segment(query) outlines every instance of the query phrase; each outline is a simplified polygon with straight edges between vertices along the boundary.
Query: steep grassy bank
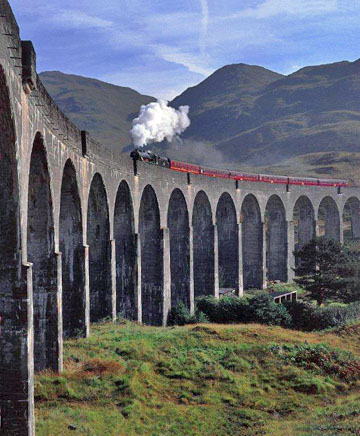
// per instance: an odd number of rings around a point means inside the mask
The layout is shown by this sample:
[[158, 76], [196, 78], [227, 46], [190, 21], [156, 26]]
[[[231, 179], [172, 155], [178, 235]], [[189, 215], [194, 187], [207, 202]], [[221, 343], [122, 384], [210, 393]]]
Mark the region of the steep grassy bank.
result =
[[63, 435], [112, 436], [174, 436], [299, 435], [303, 436], [358, 435], [360, 431], [360, 323], [335, 333], [305, 333], [257, 325], [202, 325], [164, 329], [139, 326], [133, 323], [120, 324], [104, 324], [93, 326], [91, 339], [65, 342], [65, 372], [60, 376], [50, 373], [39, 374], [36, 378], [36, 398], [37, 434], [41, 436]]

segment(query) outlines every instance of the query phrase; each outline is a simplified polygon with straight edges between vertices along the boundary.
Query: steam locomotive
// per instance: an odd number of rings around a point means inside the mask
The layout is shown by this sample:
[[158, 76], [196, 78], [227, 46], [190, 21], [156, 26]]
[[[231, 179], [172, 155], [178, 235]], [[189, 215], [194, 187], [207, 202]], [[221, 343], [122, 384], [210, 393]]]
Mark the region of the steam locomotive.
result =
[[348, 181], [336, 179], [322, 179], [314, 178], [294, 177], [274, 175], [257, 174], [221, 169], [214, 169], [207, 167], [197, 165], [169, 159], [170, 158], [160, 156], [148, 150], [134, 149], [130, 155], [136, 165], [137, 160], [168, 168], [175, 171], [201, 175], [211, 177], [226, 179], [231, 179], [237, 181], [245, 181], [292, 185], [320, 186], [327, 187], [348, 187], [349, 185]]

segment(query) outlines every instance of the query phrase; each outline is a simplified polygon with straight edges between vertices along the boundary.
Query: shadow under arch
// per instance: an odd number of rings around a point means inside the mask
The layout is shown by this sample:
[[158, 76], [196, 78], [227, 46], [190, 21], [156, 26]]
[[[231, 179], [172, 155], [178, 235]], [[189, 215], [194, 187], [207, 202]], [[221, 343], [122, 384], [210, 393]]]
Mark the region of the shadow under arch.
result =
[[53, 205], [50, 184], [50, 177], [46, 152], [41, 133], [37, 133], [34, 139], [30, 162], [28, 194], [28, 212], [27, 245], [28, 259], [33, 265], [34, 338], [34, 367], [37, 372], [48, 368], [57, 370], [58, 342], [57, 277], [57, 260], [55, 255]]
[[216, 219], [218, 238], [218, 251], [219, 273], [219, 288], [232, 288], [238, 291], [239, 287], [239, 235], [236, 209], [233, 201], [230, 195], [225, 192], [221, 196], [218, 202], [216, 212]]
[[137, 248], [137, 243], [135, 231], [133, 204], [129, 187], [124, 179], [119, 185], [116, 198], [114, 214], [114, 236], [116, 247], [116, 283], [117, 287], [116, 306], [117, 313], [126, 318], [132, 320], [137, 320], [138, 315], [136, 295], [137, 281], [136, 270]]
[[253, 194], [248, 194], [244, 199], [241, 207], [242, 245], [243, 279], [244, 289], [261, 289], [263, 286], [264, 277], [263, 266], [263, 224], [261, 218], [261, 213], [258, 201]]
[[344, 206], [342, 219], [344, 224], [343, 228], [344, 244], [350, 245], [354, 248], [355, 243], [358, 247], [358, 242], [360, 238], [360, 200], [356, 197], [350, 197], [346, 202]]
[[89, 193], [87, 217], [87, 243], [89, 247], [89, 274], [90, 296], [90, 321], [95, 322], [112, 315], [112, 292], [111, 288], [110, 243], [109, 212], [107, 196], [105, 186], [102, 178], [100, 174], [96, 173], [92, 180]]
[[287, 227], [285, 207], [280, 197], [276, 195], [272, 195], [269, 199], [266, 206], [265, 217], [266, 243], [266, 253], [267, 279], [270, 281], [276, 281], [287, 282]]
[[214, 263], [215, 259], [214, 252], [214, 228], [213, 224], [211, 206], [208, 198], [204, 191], [200, 191], [196, 196], [194, 204], [192, 220], [193, 232], [193, 251], [194, 273], [194, 292], [195, 298], [202, 295], [214, 295], [215, 291], [215, 272]]
[[156, 194], [153, 188], [147, 184], [142, 194], [139, 213], [139, 227], [141, 242], [141, 268], [142, 310], [142, 320], [145, 324], [159, 326], [163, 324], [163, 261], [162, 238], [162, 232], [160, 228], [160, 214], [158, 202]]
[[67, 338], [86, 335], [85, 306], [86, 306], [85, 285], [85, 253], [83, 243], [83, 236], [81, 204], [76, 174], [72, 161], [68, 159], [65, 164], [62, 179], [60, 205], [59, 234], [59, 244], [62, 255], [62, 303], [63, 325], [63, 336]]
[[336, 203], [334, 199], [328, 196], [323, 198], [320, 204], [318, 212], [318, 216], [319, 236], [324, 236], [328, 239], [333, 240], [340, 242], [340, 216], [338, 208]]
[[170, 199], [168, 209], [167, 225], [169, 230], [170, 240], [170, 262], [171, 284], [171, 304], [172, 308], [181, 302], [190, 310], [190, 237], [189, 216], [185, 198], [181, 190], [177, 188], [172, 193]]
[[[316, 233], [316, 227], [315, 212], [312, 204], [310, 200], [307, 196], [301, 195], [297, 200], [294, 206], [293, 214], [294, 232], [294, 237], [295, 251], [299, 250], [306, 244], [315, 237]], [[298, 259], [295, 255], [295, 265], [298, 266]]]

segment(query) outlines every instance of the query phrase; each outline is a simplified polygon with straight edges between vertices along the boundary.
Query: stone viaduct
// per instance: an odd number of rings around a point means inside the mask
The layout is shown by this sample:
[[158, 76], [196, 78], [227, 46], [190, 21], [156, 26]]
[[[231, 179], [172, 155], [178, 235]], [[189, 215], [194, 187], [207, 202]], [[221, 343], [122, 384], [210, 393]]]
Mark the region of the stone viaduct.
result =
[[7, 0], [0, 0], [0, 263], [0, 435], [35, 435], [33, 381], [34, 372], [47, 368], [62, 371], [62, 338], [86, 336], [90, 334], [90, 323], [106, 317], [114, 319], [119, 315], [150, 325], [165, 325], [170, 306], [182, 301], [193, 311], [196, 296], [207, 294], [218, 296], [219, 287], [236, 288], [240, 294], [247, 288], [262, 288], [268, 280], [291, 281], [295, 244], [302, 245], [317, 233], [342, 241], [344, 233], [356, 238], [360, 237], [360, 190], [353, 188], [344, 189], [277, 185], [214, 179], [203, 176], [193, 176], [141, 163], [136, 177], [129, 157], [109, 151], [80, 131], [63, 115], [46, 91], [36, 73], [36, 57], [31, 41], [21, 41], [17, 24]]

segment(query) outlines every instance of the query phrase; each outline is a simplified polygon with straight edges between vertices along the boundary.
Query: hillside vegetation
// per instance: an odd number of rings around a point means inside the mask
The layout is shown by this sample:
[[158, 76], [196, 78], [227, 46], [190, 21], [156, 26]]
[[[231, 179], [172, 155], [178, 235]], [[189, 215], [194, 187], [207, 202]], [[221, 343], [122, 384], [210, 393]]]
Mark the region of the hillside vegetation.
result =
[[40, 77], [43, 83], [60, 108], [80, 129], [89, 131], [93, 137], [103, 144], [114, 150], [120, 150], [131, 142], [130, 135], [131, 121], [138, 113], [140, 106], [154, 100], [153, 97], [142, 95], [130, 88], [113, 85], [94, 79], [53, 71], [41, 73]]
[[248, 436], [256, 435], [279, 436], [307, 436], [358, 435], [360, 431], [360, 323], [332, 333], [306, 333], [258, 325], [219, 325], [207, 324], [168, 328], [153, 328], [125, 322], [117, 324], [99, 324], [93, 326], [91, 338], [65, 341], [65, 371], [61, 376], [48, 372], [37, 374], [35, 389], [36, 403], [37, 435], [44, 436], [66, 435], [107, 436]]

